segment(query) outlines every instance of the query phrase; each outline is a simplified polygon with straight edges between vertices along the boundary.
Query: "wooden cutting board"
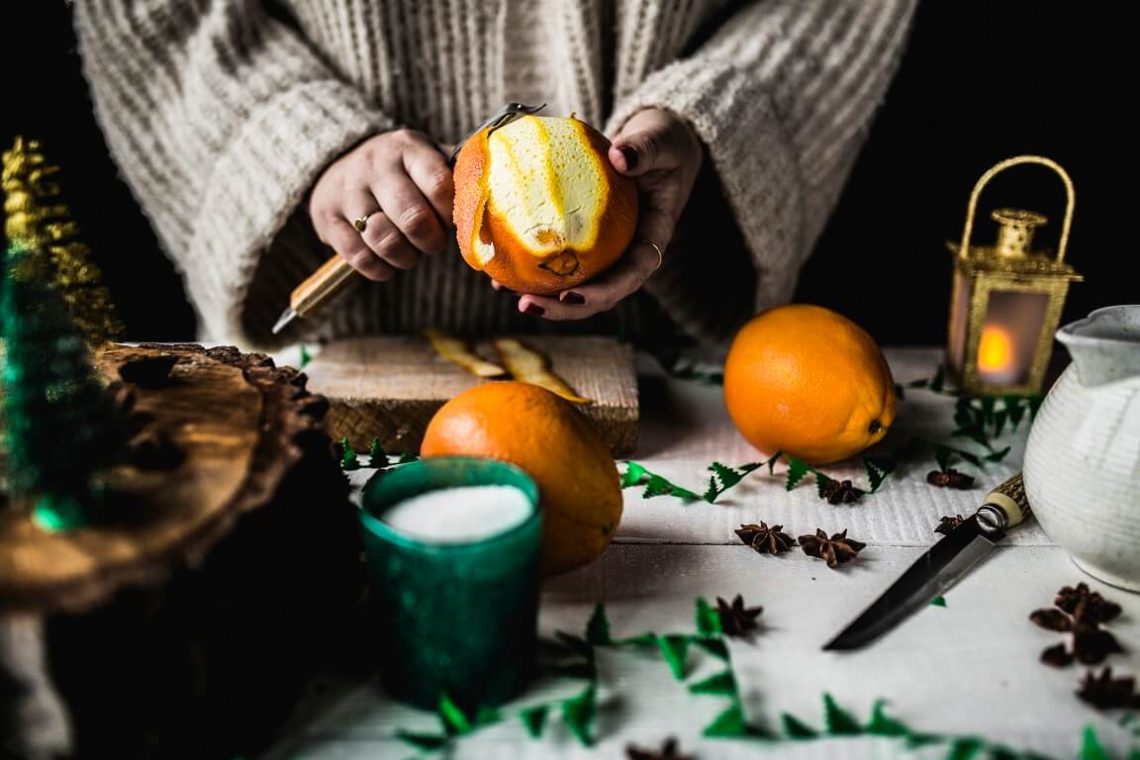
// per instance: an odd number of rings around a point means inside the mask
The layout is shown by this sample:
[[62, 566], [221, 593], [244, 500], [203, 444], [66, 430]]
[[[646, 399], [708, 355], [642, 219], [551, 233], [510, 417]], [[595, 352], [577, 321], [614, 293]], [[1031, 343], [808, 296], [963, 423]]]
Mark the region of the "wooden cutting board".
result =
[[[330, 343], [305, 368], [311, 391], [325, 396], [331, 404], [327, 419], [329, 434], [336, 440], [346, 437], [357, 452], [366, 452], [373, 438], [379, 438], [387, 452], [417, 452], [428, 423], [440, 406], [459, 393], [481, 383], [498, 381], [478, 378], [459, 366], [439, 356], [427, 340], [419, 336], [378, 336], [343, 339]], [[632, 348], [612, 338], [591, 336], [518, 336], [521, 342], [544, 353], [551, 360], [551, 368], [581, 395], [594, 401], [581, 407], [616, 457], [630, 456], [637, 442], [639, 408], [637, 381]], [[497, 359], [494, 350], [485, 342], [474, 343], [474, 350], [489, 361]]]

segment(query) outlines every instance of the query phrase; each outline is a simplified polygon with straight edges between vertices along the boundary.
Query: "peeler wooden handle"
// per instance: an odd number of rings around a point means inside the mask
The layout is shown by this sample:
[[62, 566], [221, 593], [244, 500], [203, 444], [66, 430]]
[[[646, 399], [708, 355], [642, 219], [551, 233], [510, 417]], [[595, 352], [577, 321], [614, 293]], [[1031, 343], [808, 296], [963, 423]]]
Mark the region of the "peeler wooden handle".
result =
[[272, 333], [277, 334], [297, 318], [306, 316], [315, 311], [342, 291], [352, 280], [355, 271], [348, 262], [338, 255], [333, 255], [318, 269], [292, 291], [289, 304], [272, 328]]
[[349, 263], [339, 255], [333, 255], [319, 268], [291, 292], [290, 306], [299, 316], [304, 317], [340, 293], [351, 280], [355, 271]]

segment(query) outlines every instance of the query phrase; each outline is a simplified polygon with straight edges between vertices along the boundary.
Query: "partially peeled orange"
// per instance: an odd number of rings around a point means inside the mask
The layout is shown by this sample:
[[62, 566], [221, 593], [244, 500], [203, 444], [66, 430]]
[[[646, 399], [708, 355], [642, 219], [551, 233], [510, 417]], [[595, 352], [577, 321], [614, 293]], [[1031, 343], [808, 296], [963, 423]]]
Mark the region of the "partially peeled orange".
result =
[[466, 262], [514, 291], [526, 293], [553, 294], [586, 281], [604, 272], [622, 256], [633, 236], [637, 218], [637, 192], [632, 180], [617, 173], [608, 159], [609, 140], [576, 117], [557, 118], [526, 115], [490, 133], [485, 129], [467, 140], [456, 161], [454, 217], [459, 247]]

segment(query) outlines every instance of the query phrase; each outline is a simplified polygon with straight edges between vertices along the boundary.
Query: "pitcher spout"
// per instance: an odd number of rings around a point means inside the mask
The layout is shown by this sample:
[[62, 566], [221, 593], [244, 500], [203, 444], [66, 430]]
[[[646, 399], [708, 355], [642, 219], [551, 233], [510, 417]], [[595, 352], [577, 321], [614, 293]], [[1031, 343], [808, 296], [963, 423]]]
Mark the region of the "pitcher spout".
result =
[[1134, 377], [1140, 377], [1140, 304], [1105, 307], [1091, 312], [1086, 318], [1070, 323], [1057, 330], [1056, 337], [1068, 350], [1076, 366], [1077, 377], [1082, 385], [1090, 387]]

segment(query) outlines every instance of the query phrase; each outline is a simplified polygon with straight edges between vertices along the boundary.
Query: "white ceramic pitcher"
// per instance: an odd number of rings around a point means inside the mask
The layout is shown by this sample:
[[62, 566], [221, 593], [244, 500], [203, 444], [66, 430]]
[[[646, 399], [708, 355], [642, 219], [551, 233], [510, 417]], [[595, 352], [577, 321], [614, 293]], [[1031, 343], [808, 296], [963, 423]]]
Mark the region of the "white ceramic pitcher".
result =
[[1031, 507], [1050, 538], [1067, 551], [1082, 570], [1102, 581], [1134, 591], [1140, 591], [1140, 304], [1097, 309], [1086, 318], [1064, 326], [1055, 334], [1074, 359], [1045, 398], [1029, 435], [1024, 466], [1024, 484]]

